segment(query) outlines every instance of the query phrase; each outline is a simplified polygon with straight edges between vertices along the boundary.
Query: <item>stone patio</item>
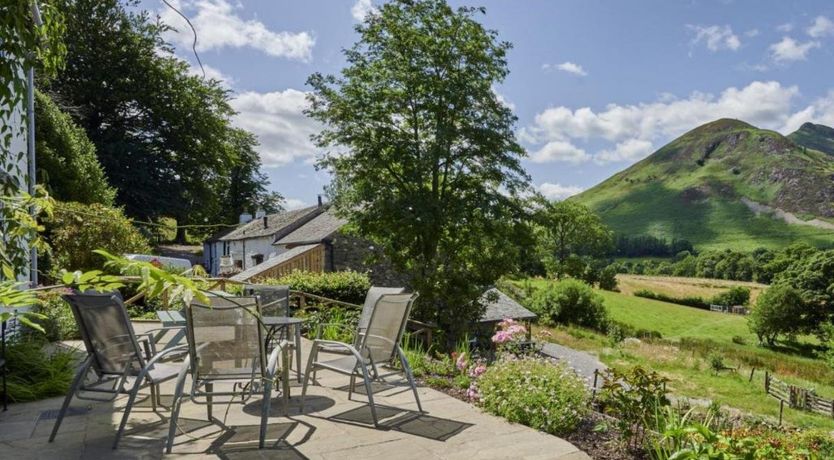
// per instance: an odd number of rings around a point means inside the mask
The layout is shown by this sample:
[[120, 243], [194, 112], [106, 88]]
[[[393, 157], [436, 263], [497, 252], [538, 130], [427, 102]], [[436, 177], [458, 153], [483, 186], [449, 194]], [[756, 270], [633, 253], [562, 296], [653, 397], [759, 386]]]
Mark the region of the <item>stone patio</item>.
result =
[[[293, 380], [288, 411], [278, 395], [273, 399], [265, 450], [257, 447], [261, 403], [258, 395], [243, 403], [214, 403], [212, 423], [208, 421], [205, 406], [186, 401], [183, 405], [172, 457], [237, 459], [260, 458], [283, 459], [479, 459], [586, 459], [590, 458], [567, 441], [484, 413], [476, 407], [429, 388], [418, 388], [425, 413], [419, 414], [409, 387], [395, 376], [376, 386], [375, 392], [382, 428], [374, 429], [363, 394], [355, 395], [352, 401], [347, 399], [347, 377], [319, 370], [318, 379], [322, 386], [310, 386], [304, 414], [298, 409], [300, 386]], [[146, 392], [131, 414], [127, 431], [117, 451], [111, 449], [122, 408], [127, 398], [123, 396], [110, 403], [91, 403], [75, 399], [54, 443], [46, 442], [63, 398], [11, 405], [7, 412], [0, 412], [0, 458], [30, 459], [161, 458], [168, 427], [168, 407], [173, 393], [173, 382], [162, 386], [163, 408], [153, 413]], [[153, 326], [137, 323], [137, 331]]]

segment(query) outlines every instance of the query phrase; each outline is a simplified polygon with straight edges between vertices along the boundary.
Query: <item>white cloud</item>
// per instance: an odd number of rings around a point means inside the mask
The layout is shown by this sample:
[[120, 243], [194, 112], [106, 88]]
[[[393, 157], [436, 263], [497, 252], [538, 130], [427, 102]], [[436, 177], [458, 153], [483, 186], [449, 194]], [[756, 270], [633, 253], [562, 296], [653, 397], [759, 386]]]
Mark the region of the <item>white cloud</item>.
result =
[[692, 41], [693, 45], [704, 42], [709, 50], [713, 51], [728, 50], [736, 51], [740, 48], [741, 42], [738, 36], [734, 34], [730, 26], [723, 26], [713, 25], [709, 26], [691, 25], [686, 26], [696, 34]]
[[[533, 124], [522, 129], [520, 133], [520, 139], [538, 149], [530, 158], [535, 162], [564, 161], [581, 162], [591, 160], [601, 163], [617, 161], [633, 161], [648, 155], [658, 143], [664, 142], [702, 124], [723, 117], [740, 119], [759, 127], [782, 130], [792, 115], [792, 101], [800, 92], [796, 86], [783, 86], [776, 81], [765, 82], [755, 81], [742, 88], [729, 87], [718, 95], [696, 92], [684, 99], [676, 99], [667, 94], [654, 102], [626, 105], [610, 104], [600, 111], [595, 111], [588, 107], [573, 109], [562, 106], [549, 108], [536, 115]], [[612, 146], [591, 155], [576, 143], [592, 141]]]
[[203, 70], [197, 65], [192, 64], [188, 71], [192, 75], [203, 77], [203, 72], [205, 72], [205, 78], [211, 80], [211, 79], [218, 80], [221, 84], [221, 85], [227, 89], [232, 89], [236, 81], [234, 78], [211, 66], [203, 63]]
[[309, 161], [315, 157], [316, 151], [309, 137], [320, 130], [318, 123], [304, 115], [303, 111], [307, 106], [306, 93], [292, 89], [266, 93], [244, 92], [232, 99], [231, 105], [239, 114], [234, 117], [235, 125], [254, 133], [260, 141], [259, 153], [265, 167], [280, 166], [299, 159]]
[[828, 94], [815, 100], [812, 104], [793, 114], [786, 122], [784, 126], [780, 131], [784, 133], [789, 133], [794, 131], [800, 127], [804, 122], [811, 122], [830, 126], [834, 126], [834, 90], [830, 90]]
[[828, 18], [824, 16], [818, 16], [807, 30], [808, 35], [814, 38], [821, 38], [827, 36], [834, 35], [834, 23]]
[[284, 206], [287, 210], [291, 210], [298, 209], [308, 206], [307, 202], [303, 200], [295, 198], [286, 198], [285, 201], [285, 206]]
[[[263, 23], [255, 19], [244, 19], [237, 14], [244, 8], [240, 3], [234, 6], [225, 0], [172, 0], [172, 5], [187, 15], [197, 31], [197, 51], [204, 51], [227, 48], [252, 48], [273, 56], [306, 61], [310, 61], [315, 40], [311, 33], [305, 32], [272, 31]], [[182, 49], [190, 49], [193, 41], [193, 32], [183, 18], [170, 8], [164, 6], [159, 12], [162, 21], [176, 29], [166, 34], [166, 38]]]
[[377, 8], [373, 6], [371, 0], [357, 0], [355, 4], [351, 7], [351, 13], [353, 17], [356, 21], [361, 22], [365, 19], [368, 14], [376, 14]]
[[744, 32], [745, 36], [752, 38], [758, 36], [760, 33], [759, 29], [753, 28], [755, 29], [751, 29]]
[[816, 41], [800, 42], [790, 37], [784, 36], [781, 41], [773, 44], [770, 47], [771, 56], [773, 60], [780, 63], [784, 63], [792, 61], [805, 60], [811, 49], [820, 47], [820, 43]]
[[614, 150], [603, 150], [593, 156], [594, 161], [599, 164], [605, 164], [624, 161], [633, 162], [646, 157], [654, 150], [652, 142], [645, 140], [632, 138], [616, 144]]
[[513, 111], [515, 111], [516, 107], [516, 105], [493, 87], [492, 89], [494, 94], [495, 94], [498, 101], [500, 103], [508, 108]]
[[582, 66], [578, 64], [568, 61], [558, 64], [552, 64], [546, 63], [542, 65], [542, 70], [548, 71], [553, 70], [558, 70], [580, 76], [587, 76], [588, 74]]
[[563, 200], [579, 193], [585, 190], [581, 187], [577, 186], [564, 186], [560, 184], [545, 182], [537, 187], [538, 191], [545, 197], [550, 200]]
[[785, 33], [789, 32], [793, 30], [794, 26], [792, 23], [785, 23], [776, 27], [777, 31]]
[[587, 161], [590, 157], [586, 152], [567, 141], [561, 140], [555, 140], [546, 143], [545, 145], [531, 155], [531, 161], [538, 163], [544, 163], [560, 161], [577, 164]]

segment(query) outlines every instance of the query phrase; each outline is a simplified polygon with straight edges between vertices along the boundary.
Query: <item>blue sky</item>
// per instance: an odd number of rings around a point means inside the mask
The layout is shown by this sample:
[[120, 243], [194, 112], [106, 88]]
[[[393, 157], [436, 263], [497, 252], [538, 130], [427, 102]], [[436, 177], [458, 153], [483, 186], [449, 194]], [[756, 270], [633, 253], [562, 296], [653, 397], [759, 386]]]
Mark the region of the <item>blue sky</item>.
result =
[[[485, 6], [488, 12], [480, 20], [515, 45], [509, 56], [510, 76], [495, 90], [518, 115], [517, 134], [530, 155], [525, 164], [537, 188], [554, 200], [591, 186], [640, 159], [687, 130], [716, 118], [732, 117], [787, 134], [807, 120], [834, 126], [834, 1], [671, 1], [667, 0], [617, 1], [482, 0], [450, 3]], [[233, 93], [233, 106], [240, 112], [234, 123], [254, 132], [261, 141], [260, 152], [273, 189], [283, 193], [290, 207], [313, 203], [328, 180], [326, 173], [316, 172], [312, 164], [317, 152], [307, 137], [319, 128], [302, 115], [306, 79], [312, 72], [337, 73], [344, 64], [340, 51], [358, 38], [353, 29], [359, 17], [380, 4], [380, 0], [317, 0], [295, 1], [255, 0], [170, 0], [191, 19], [198, 31], [198, 51], [209, 76], [222, 79]], [[182, 58], [194, 63], [190, 29], [159, 0], [143, 0], [142, 6], [157, 13], [179, 31], [168, 36]]]

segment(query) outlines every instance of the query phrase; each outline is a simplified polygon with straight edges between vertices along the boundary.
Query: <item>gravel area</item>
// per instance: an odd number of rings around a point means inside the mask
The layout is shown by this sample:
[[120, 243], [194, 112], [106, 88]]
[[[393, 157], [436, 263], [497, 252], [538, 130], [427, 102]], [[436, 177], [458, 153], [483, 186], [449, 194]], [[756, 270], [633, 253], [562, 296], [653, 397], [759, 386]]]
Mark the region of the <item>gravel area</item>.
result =
[[[547, 343], [542, 346], [540, 352], [549, 357], [554, 358], [565, 363], [573, 369], [579, 375], [584, 378], [589, 382], [589, 386], [593, 384], [595, 370], [604, 371], [608, 368], [593, 355], [589, 353], [576, 350], [554, 343]], [[601, 385], [601, 378], [597, 385]]]

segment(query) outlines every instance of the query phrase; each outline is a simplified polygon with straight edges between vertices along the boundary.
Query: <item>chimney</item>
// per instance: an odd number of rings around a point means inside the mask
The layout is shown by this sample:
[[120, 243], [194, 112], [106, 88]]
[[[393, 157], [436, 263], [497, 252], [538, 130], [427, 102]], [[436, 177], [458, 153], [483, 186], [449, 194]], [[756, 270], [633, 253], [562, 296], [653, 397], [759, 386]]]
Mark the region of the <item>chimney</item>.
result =
[[323, 204], [322, 196], [320, 195], [317, 196], [318, 200], [318, 207], [321, 207]]
[[265, 215], [262, 217], [264, 229], [267, 229], [268, 227], [268, 216]]

